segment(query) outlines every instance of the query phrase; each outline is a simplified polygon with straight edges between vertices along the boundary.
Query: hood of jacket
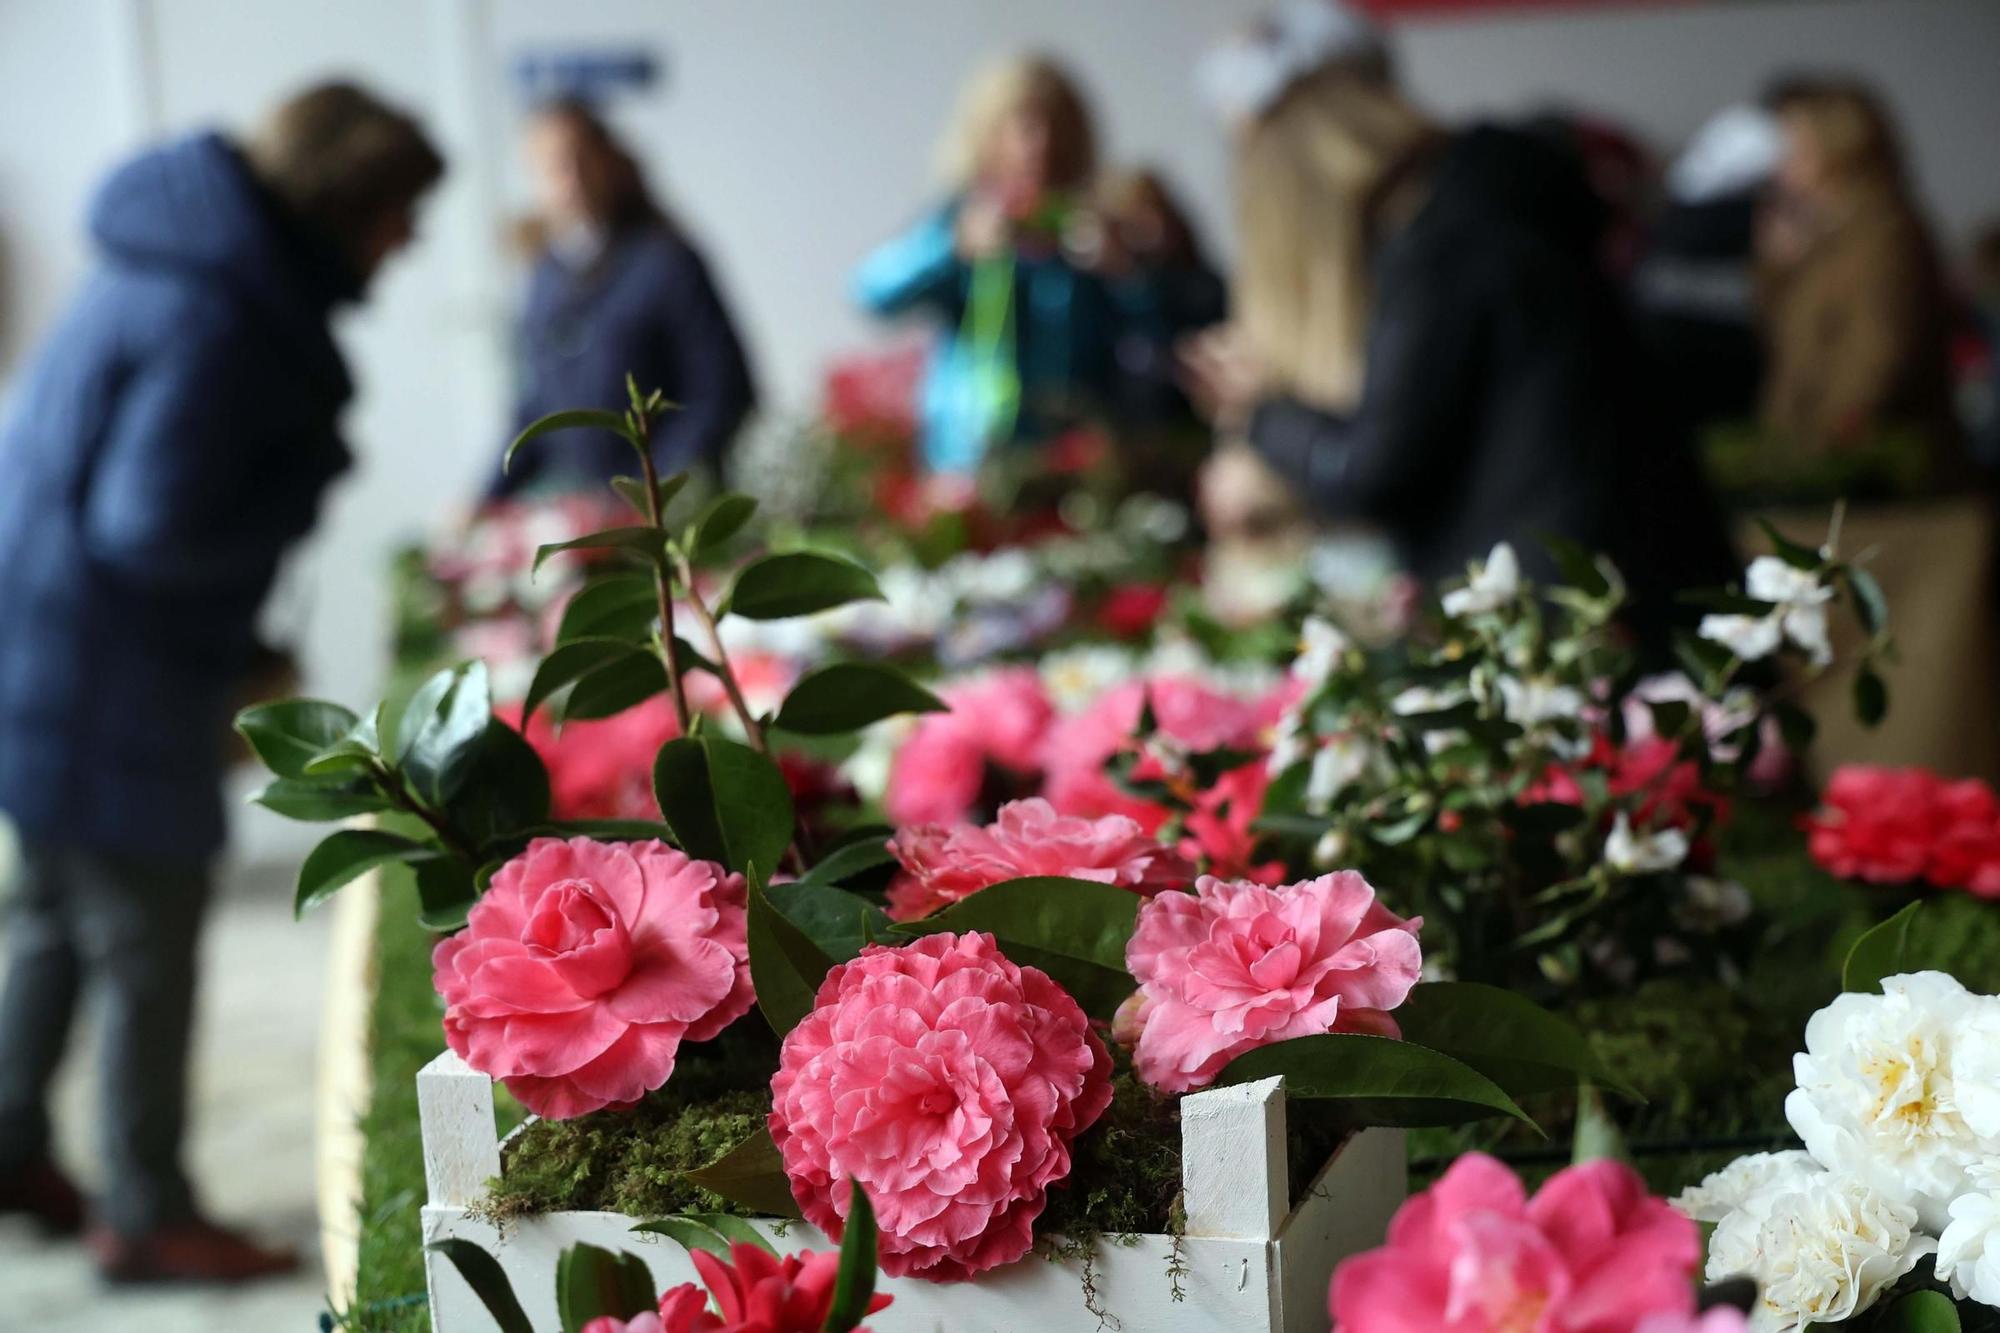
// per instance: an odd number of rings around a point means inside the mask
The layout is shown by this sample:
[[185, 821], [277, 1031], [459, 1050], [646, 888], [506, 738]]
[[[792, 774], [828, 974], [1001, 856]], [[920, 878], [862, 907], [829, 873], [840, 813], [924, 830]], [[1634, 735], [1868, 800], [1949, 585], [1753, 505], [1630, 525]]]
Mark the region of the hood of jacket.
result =
[[1578, 156], [1540, 134], [1493, 125], [1477, 125], [1455, 136], [1444, 149], [1433, 179], [1432, 207], [1473, 226], [1512, 226], [1540, 236], [1555, 245], [1593, 256], [1607, 224], [1606, 208], [1593, 191]]
[[350, 388], [346, 369], [327, 326], [333, 307], [359, 297], [362, 281], [332, 247], [293, 220], [255, 180], [240, 154], [220, 134], [203, 133], [144, 152], [116, 169], [97, 191], [88, 216], [91, 236], [109, 259], [134, 267], [179, 270], [221, 281], [260, 311], [299, 349], [333, 392], [343, 398]]

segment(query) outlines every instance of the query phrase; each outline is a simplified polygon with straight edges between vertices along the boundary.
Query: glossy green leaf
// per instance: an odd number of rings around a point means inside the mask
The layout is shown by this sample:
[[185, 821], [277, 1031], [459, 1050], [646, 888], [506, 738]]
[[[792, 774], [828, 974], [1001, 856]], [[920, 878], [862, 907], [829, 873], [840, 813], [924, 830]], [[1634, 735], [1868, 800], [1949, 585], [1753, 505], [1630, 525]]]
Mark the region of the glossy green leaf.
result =
[[383, 736], [384, 751], [394, 755], [399, 766], [406, 762], [427, 721], [435, 715], [458, 681], [461, 668], [449, 667], [437, 671], [420, 684], [407, 700], [392, 735]]
[[494, 1320], [499, 1333], [535, 1333], [499, 1262], [473, 1242], [456, 1237], [430, 1243], [426, 1248], [446, 1257], [471, 1289]]
[[798, 927], [782, 916], [769, 901], [753, 867], [748, 879], [747, 942], [751, 975], [759, 1007], [776, 1034], [784, 1036], [812, 1009], [817, 990], [834, 960]]
[[656, 801], [677, 845], [692, 858], [725, 863], [728, 853], [716, 809], [704, 746], [699, 738], [681, 737], [667, 741], [656, 755], [653, 778]]
[[407, 739], [407, 747], [402, 759], [403, 771], [417, 791], [425, 799], [439, 805], [455, 796], [472, 754], [485, 735], [493, 716], [489, 675], [483, 662], [475, 660], [455, 669], [448, 690]]
[[764, 1215], [795, 1218], [801, 1215], [792, 1193], [781, 1155], [767, 1129], [761, 1127], [713, 1163], [686, 1173], [688, 1179], [707, 1190]]
[[854, 732], [884, 718], [904, 714], [947, 711], [949, 705], [897, 668], [880, 664], [855, 662], [826, 666], [806, 674], [789, 692], [775, 719], [775, 726], [798, 734], [824, 735]]
[[1897, 1299], [1883, 1310], [1872, 1326], [1876, 1333], [1960, 1333], [1962, 1326], [1957, 1306], [1949, 1296], [1937, 1290], [1914, 1291]]
[[539, 546], [532, 564], [532, 571], [538, 571], [547, 558], [558, 553], [583, 550], [620, 550], [632, 552], [656, 562], [664, 559], [664, 541], [662, 532], [649, 526], [630, 526], [605, 530], [560, 542]]
[[503, 456], [503, 472], [507, 469], [518, 450], [529, 441], [554, 431], [579, 428], [594, 428], [612, 432], [638, 448], [628, 423], [622, 414], [594, 409], [571, 409], [550, 414], [530, 424], [510, 443]]
[[1883, 633], [1889, 625], [1889, 608], [1887, 599], [1878, 581], [1870, 571], [1858, 566], [1849, 566], [1846, 571], [1847, 580], [1855, 601], [1857, 611], [1864, 627], [1871, 636]]
[[808, 615], [859, 600], [883, 599], [875, 578], [868, 570], [846, 558], [821, 552], [797, 551], [764, 556], [743, 567], [725, 604], [730, 612], [754, 620], [772, 620]]
[[419, 903], [418, 924], [427, 930], [438, 933], [449, 933], [464, 927], [470, 909], [479, 898], [480, 884], [501, 863], [497, 862], [483, 868], [479, 876], [455, 856], [439, 852], [431, 855], [413, 858], [410, 862]]
[[303, 777], [306, 764], [349, 732], [359, 719], [353, 711], [332, 702], [308, 699], [294, 699], [248, 707], [237, 714], [235, 728], [261, 760], [275, 775], [285, 778]]
[[889, 864], [896, 859], [887, 844], [894, 831], [885, 829], [877, 836], [852, 841], [830, 852], [813, 865], [799, 881], [803, 883], [832, 885], [845, 882], [872, 869]]
[[627, 819], [573, 819], [552, 821], [533, 831], [539, 836], [588, 837], [603, 841], [672, 841], [672, 831], [664, 822]]
[[1406, 1040], [1442, 1052], [1480, 1072], [1516, 1098], [1552, 1091], [1574, 1091], [1580, 1081], [1588, 1081], [1639, 1101], [1640, 1095], [1601, 1062], [1585, 1035], [1571, 1023], [1514, 991], [1474, 982], [1423, 982], [1416, 986], [1393, 1015]]
[[1780, 532], [1769, 520], [1759, 517], [1755, 521], [1772, 545], [1774, 551], [1786, 563], [1802, 570], [1818, 570], [1826, 560], [1816, 548], [1793, 541]]
[[729, 1258], [729, 1245], [726, 1239], [711, 1228], [686, 1216], [677, 1215], [640, 1222], [631, 1228], [635, 1233], [664, 1235], [675, 1241], [691, 1252], [698, 1250], [709, 1252], [725, 1259]]
[[1230, 1062], [1217, 1077], [1218, 1085], [1235, 1085], [1282, 1074], [1288, 1099], [1316, 1102], [1313, 1112], [1352, 1126], [1441, 1127], [1504, 1115], [1534, 1124], [1506, 1092], [1477, 1070], [1440, 1052], [1406, 1041], [1360, 1034], [1328, 1034], [1293, 1039], [1254, 1049]]
[[548, 699], [592, 671], [637, 656], [652, 657], [651, 652], [624, 639], [609, 637], [591, 637], [562, 642], [539, 663], [523, 701], [523, 720], [529, 717]]
[[1017, 964], [1038, 967], [1063, 986], [1092, 1015], [1105, 1018], [1136, 986], [1125, 966], [1125, 949], [1135, 926], [1141, 899], [1130, 891], [1089, 881], [1056, 877], [1033, 877], [1002, 882], [973, 894], [942, 911], [915, 921], [897, 923], [891, 928], [901, 934], [983, 931], [993, 934], [1005, 955]]
[[295, 897], [295, 916], [300, 916], [322, 902], [341, 887], [377, 866], [427, 855], [434, 849], [400, 835], [373, 829], [344, 829], [330, 834], [309, 853], [300, 869]]
[[684, 1215], [690, 1220], [704, 1226], [722, 1236], [725, 1241], [754, 1245], [773, 1255], [777, 1252], [771, 1241], [746, 1218], [730, 1213], [692, 1213]]
[[359, 718], [339, 740], [316, 755], [303, 766], [302, 775], [310, 778], [347, 777], [365, 773], [377, 767], [381, 761], [376, 718], [371, 715]]
[[641, 573], [623, 573], [596, 578], [577, 592], [566, 605], [556, 635], [558, 646], [582, 640], [616, 639], [640, 647], [649, 642], [658, 618], [657, 590], [652, 576]]
[[1920, 903], [1911, 903], [1885, 921], [1878, 924], [1860, 936], [1849, 950], [1842, 969], [1842, 988], [1846, 992], [1873, 993], [1879, 990], [1883, 979], [1909, 971], [1906, 955], [1910, 930], [1920, 907]]
[[807, 936], [835, 962], [844, 962], [858, 955], [872, 934], [886, 934], [890, 921], [882, 909], [861, 896], [825, 883], [799, 881], [768, 886], [765, 895], [775, 910]]
[[561, 714], [564, 723], [614, 716], [666, 690], [667, 682], [664, 665], [652, 651], [638, 650], [591, 670], [578, 680], [562, 703]]
[[1853, 683], [1853, 700], [1856, 716], [1865, 726], [1874, 727], [1882, 721], [1888, 710], [1889, 703], [1887, 687], [1882, 678], [1872, 666], [1864, 665], [1856, 671]]
[[547, 770], [538, 753], [519, 733], [496, 718], [489, 718], [485, 731], [463, 758], [462, 777], [456, 782], [454, 794], [442, 804], [449, 823], [477, 846], [533, 828], [549, 819], [551, 792]]
[[659, 1297], [646, 1263], [636, 1255], [610, 1251], [581, 1241], [566, 1248], [559, 1257], [557, 1268], [557, 1307], [563, 1333], [578, 1333], [593, 1320], [606, 1317], [621, 1321], [656, 1309]]
[[850, 1180], [850, 1205], [845, 1221], [834, 1293], [823, 1328], [824, 1333], [850, 1333], [867, 1317], [874, 1295], [877, 1276], [878, 1229], [870, 1200], [858, 1181]]
[[695, 738], [676, 738], [662, 747], [654, 764], [654, 791], [663, 815], [683, 850], [698, 858], [720, 861], [735, 870], [778, 866], [792, 839], [794, 813], [789, 789], [774, 761], [749, 747], [712, 734]]
[[366, 778], [277, 778], [254, 798], [254, 802], [284, 817], [307, 822], [336, 821], [360, 815], [381, 812], [393, 808], [374, 783]]
[[711, 499], [690, 526], [689, 535], [690, 554], [696, 556], [708, 554], [739, 533], [750, 520], [759, 504], [753, 497], [735, 493], [724, 493]]

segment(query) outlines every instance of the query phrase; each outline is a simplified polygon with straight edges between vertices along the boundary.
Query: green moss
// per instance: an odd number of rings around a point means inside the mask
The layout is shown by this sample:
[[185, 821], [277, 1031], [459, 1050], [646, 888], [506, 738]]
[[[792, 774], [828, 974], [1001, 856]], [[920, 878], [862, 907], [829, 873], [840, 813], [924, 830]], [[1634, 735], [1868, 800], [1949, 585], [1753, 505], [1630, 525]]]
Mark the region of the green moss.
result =
[[1181, 1145], [1178, 1106], [1173, 1099], [1156, 1097], [1128, 1071], [1114, 1079], [1114, 1099], [1100, 1121], [1073, 1144], [1072, 1170], [1064, 1183], [1051, 1191], [1046, 1209], [1036, 1228], [1040, 1235], [1064, 1238], [1050, 1247], [1056, 1257], [1081, 1256], [1097, 1238], [1169, 1232], [1181, 1186]]

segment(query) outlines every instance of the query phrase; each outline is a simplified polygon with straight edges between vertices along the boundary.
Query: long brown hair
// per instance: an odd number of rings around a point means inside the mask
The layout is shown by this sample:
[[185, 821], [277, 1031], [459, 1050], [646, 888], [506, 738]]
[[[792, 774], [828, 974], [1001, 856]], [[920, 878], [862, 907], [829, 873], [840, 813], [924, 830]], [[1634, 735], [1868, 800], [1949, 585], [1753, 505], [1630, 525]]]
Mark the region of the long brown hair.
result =
[[[586, 201], [594, 222], [612, 232], [640, 226], [674, 230], [673, 220], [654, 195], [636, 158], [590, 103], [577, 97], [562, 97], [543, 104], [534, 111], [534, 121], [561, 125], [575, 136], [584, 153], [583, 184]], [[536, 254], [546, 246], [548, 238], [545, 220], [530, 216], [517, 226], [517, 240], [525, 251]]]

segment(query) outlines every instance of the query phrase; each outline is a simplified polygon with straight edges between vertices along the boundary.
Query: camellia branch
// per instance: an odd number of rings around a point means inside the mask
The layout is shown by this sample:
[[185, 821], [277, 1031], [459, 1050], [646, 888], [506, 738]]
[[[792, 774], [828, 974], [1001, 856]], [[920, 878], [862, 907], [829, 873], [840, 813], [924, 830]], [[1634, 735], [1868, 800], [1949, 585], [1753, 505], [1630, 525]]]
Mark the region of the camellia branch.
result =
[[681, 583], [688, 591], [690, 609], [703, 627], [714, 655], [713, 663], [731, 706], [743, 726], [749, 744], [760, 753], [769, 753], [762, 725], [748, 705], [730, 661], [714, 614], [695, 590], [693, 568], [685, 552], [676, 552]]
[[672, 585], [664, 562], [666, 534], [660, 500], [657, 468], [650, 452], [650, 415], [643, 406], [636, 406], [630, 414], [640, 458], [649, 525], [659, 534], [662, 549], [652, 561], [660, 624], [659, 649], [681, 734], [690, 734], [692, 719], [675, 646], [675, 629]]

